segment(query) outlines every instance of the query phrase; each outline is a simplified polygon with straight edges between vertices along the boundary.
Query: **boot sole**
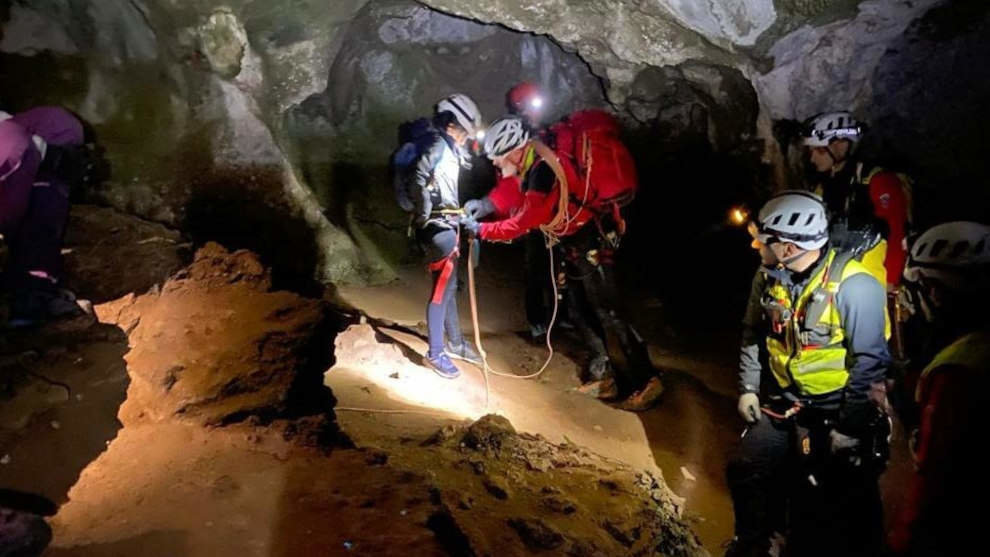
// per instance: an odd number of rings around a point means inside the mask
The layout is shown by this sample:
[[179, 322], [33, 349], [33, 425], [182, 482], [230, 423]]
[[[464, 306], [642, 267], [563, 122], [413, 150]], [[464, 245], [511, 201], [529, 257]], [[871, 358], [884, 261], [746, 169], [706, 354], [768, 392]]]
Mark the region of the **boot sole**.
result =
[[469, 359], [461, 356], [448, 353], [449, 358], [465, 362], [479, 367], [483, 366], [483, 362], [481, 359], [475, 360]]

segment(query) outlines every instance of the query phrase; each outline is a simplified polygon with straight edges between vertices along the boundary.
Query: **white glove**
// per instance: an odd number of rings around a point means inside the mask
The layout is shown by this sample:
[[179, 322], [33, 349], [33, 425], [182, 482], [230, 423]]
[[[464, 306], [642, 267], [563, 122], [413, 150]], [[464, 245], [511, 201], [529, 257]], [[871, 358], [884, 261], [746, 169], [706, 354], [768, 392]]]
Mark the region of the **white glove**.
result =
[[859, 439], [845, 435], [833, 429], [829, 432], [830, 438], [830, 447], [833, 454], [843, 451], [851, 450], [857, 448], [860, 443]]
[[737, 409], [740, 414], [747, 423], [757, 423], [761, 418], [760, 402], [757, 394], [753, 393], [744, 393], [739, 397]]

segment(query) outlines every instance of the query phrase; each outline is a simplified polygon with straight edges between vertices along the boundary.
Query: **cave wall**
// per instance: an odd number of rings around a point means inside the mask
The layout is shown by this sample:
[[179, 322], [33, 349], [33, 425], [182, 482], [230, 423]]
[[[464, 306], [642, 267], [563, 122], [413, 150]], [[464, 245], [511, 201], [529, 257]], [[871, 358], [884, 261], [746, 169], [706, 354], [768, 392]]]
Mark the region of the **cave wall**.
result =
[[[393, 205], [385, 166], [398, 123], [428, 112], [439, 95], [461, 90], [476, 98], [489, 122], [502, 112], [505, 88], [525, 78], [547, 87], [556, 116], [585, 105], [612, 108], [623, 120], [645, 183], [638, 214], [673, 204], [702, 205], [705, 218], [688, 222], [699, 229], [717, 221], [730, 201], [763, 197], [770, 188], [796, 185], [800, 152], [773, 134], [779, 123], [825, 110], [851, 108], [874, 125], [863, 152], [892, 160], [922, 177], [920, 189], [985, 194], [986, 169], [979, 151], [988, 115], [976, 108], [988, 87], [980, 62], [988, 48], [985, 2], [974, 0], [729, 0], [699, 3], [685, 0], [576, 2], [571, 0], [343, 0], [325, 4], [301, 0], [0, 0], [0, 107], [14, 109], [54, 102], [76, 110], [91, 126], [111, 162], [111, 177], [86, 197], [181, 228], [194, 237], [255, 249], [278, 271], [328, 282], [388, 281], [404, 249], [404, 217]], [[479, 163], [472, 184], [487, 184], [491, 168]]]
[[[324, 206], [331, 209], [334, 221], [343, 223], [361, 245], [383, 250], [386, 260], [398, 261], [406, 251], [405, 235], [408, 219], [394, 202], [386, 161], [396, 146], [398, 124], [430, 114], [433, 104], [445, 95], [459, 91], [468, 93], [478, 104], [485, 121], [490, 122], [504, 113], [507, 86], [525, 80], [540, 84], [548, 96], [548, 118], [555, 119], [580, 107], [606, 105], [602, 83], [582, 60], [545, 37], [513, 32], [497, 25], [488, 25], [447, 15], [408, 0], [371, 1], [359, 11], [342, 34], [342, 45], [329, 70], [325, 89], [287, 111], [284, 117], [284, 142], [299, 172]], [[491, 166], [478, 158], [475, 171], [464, 178], [462, 192], [464, 200], [483, 195], [491, 181]]]
[[875, 131], [874, 140], [865, 145], [870, 155], [891, 161], [892, 165], [909, 170], [916, 180], [916, 208], [922, 224], [954, 217], [986, 222], [990, 213], [990, 166], [986, 161], [990, 121], [990, 73], [986, 69], [986, 61], [990, 59], [990, 4], [980, 0], [958, 0], [937, 7], [913, 22], [903, 35], [897, 38], [880, 60], [866, 114]]
[[[260, 1], [42, 0], [29, 2], [7, 1], [0, 8], [4, 22], [0, 44], [0, 103], [14, 110], [37, 104], [59, 103], [75, 111], [91, 125], [111, 164], [111, 178], [88, 197], [148, 218], [181, 227], [199, 239], [215, 238], [235, 247], [251, 247], [269, 258], [269, 262], [291, 276], [350, 282], [387, 278], [388, 268], [359, 251], [351, 238], [323, 215], [310, 190], [299, 182], [277, 139], [276, 114], [325, 86], [325, 76], [335, 49], [339, 47], [339, 31], [364, 2], [342, 1], [320, 6], [304, 1], [276, 4]], [[285, 250], [286, 240], [302, 248]]]

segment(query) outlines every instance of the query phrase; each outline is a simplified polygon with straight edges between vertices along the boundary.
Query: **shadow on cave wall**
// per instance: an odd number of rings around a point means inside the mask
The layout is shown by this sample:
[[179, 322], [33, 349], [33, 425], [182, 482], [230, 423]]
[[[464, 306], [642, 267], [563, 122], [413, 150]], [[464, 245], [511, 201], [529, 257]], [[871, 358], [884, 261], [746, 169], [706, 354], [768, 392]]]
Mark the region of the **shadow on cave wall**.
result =
[[180, 227], [197, 245], [213, 240], [232, 250], [247, 249], [259, 254], [263, 263], [271, 267], [274, 287], [318, 297], [324, 288], [315, 280], [319, 251], [313, 230], [288, 204], [282, 193], [283, 170], [277, 167], [258, 166], [250, 167], [211, 168], [193, 180]]
[[637, 163], [641, 187], [635, 202], [625, 210], [630, 225], [619, 260], [627, 284], [637, 292], [648, 292], [663, 300], [668, 311], [680, 323], [701, 325], [713, 315], [740, 314], [755, 263], [746, 232], [727, 223], [729, 209], [739, 204], [756, 208], [768, 193], [770, 168], [761, 163], [763, 143], [754, 136], [759, 106], [752, 86], [739, 71], [690, 61], [677, 67], [647, 68], [637, 78], [625, 107], [637, 125], [627, 127], [625, 138]]

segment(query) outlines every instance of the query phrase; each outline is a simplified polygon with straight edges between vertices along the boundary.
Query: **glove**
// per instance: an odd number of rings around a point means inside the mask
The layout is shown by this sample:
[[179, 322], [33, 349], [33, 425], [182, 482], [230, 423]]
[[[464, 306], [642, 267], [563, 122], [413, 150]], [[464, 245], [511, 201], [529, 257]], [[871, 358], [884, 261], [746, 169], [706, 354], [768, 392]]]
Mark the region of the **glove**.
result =
[[463, 230], [471, 237], [476, 238], [480, 238], [480, 224], [473, 217], [467, 216], [462, 218], [460, 222]]
[[830, 449], [832, 454], [835, 454], [846, 451], [850, 451], [859, 447], [860, 443], [859, 439], [844, 434], [834, 429], [829, 432], [830, 440]]
[[463, 208], [466, 214], [473, 219], [481, 219], [491, 214], [495, 211], [494, 204], [486, 197], [479, 199], [471, 200], [466, 202]]
[[744, 393], [739, 398], [737, 407], [740, 414], [747, 423], [753, 424], [758, 422], [761, 418], [762, 413], [760, 407], [760, 402], [757, 394], [753, 393]]

